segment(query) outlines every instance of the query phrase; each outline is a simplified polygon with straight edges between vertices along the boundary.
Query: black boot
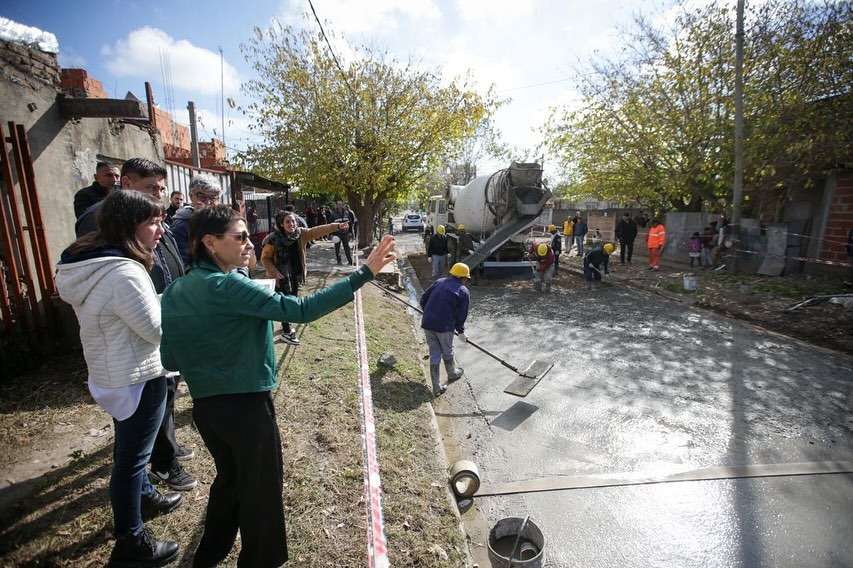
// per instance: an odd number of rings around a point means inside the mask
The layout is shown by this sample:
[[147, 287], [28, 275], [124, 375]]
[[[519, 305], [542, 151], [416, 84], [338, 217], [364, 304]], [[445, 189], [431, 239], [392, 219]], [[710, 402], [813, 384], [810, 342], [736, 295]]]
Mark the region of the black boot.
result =
[[109, 566], [115, 568], [144, 568], [165, 566], [177, 558], [179, 551], [179, 545], [172, 541], [160, 541], [155, 539], [148, 528], [143, 527], [142, 533], [135, 535], [131, 535], [117, 538], [116, 543], [111, 554]]
[[149, 520], [172, 511], [178, 507], [182, 502], [183, 497], [180, 493], [171, 492], [164, 495], [155, 490], [152, 495], [141, 495], [141, 508], [143, 520]]

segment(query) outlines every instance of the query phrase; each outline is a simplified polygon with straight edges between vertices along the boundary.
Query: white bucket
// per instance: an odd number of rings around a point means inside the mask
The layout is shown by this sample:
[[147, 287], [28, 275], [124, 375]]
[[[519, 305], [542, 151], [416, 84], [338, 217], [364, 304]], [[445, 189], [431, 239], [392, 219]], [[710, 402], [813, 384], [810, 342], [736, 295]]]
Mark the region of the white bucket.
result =
[[683, 277], [683, 287], [685, 291], [690, 291], [692, 292], [698, 290], [698, 277], [694, 274], [685, 274]]

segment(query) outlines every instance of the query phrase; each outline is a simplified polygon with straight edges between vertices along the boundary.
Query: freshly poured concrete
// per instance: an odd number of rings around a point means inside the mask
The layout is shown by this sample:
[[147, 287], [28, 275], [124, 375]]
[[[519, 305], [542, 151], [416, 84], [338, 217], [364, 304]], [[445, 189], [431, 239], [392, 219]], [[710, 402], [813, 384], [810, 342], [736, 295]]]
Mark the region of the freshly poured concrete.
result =
[[[734, 321], [645, 294], [613, 287], [591, 292], [581, 289], [558, 289], [547, 295], [501, 288], [474, 287], [467, 334], [522, 369], [533, 359], [554, 359], [555, 367], [524, 400], [502, 393], [515, 375], [479, 352], [456, 341], [458, 360], [466, 369], [466, 378], [452, 385], [435, 407], [450, 455], [477, 462], [484, 484], [566, 475], [637, 473], [659, 475], [712, 466], [853, 460], [853, 360], [771, 335]], [[661, 485], [570, 490], [479, 498], [475, 506], [486, 522], [476, 522], [476, 511], [464, 515], [475, 542], [484, 543], [483, 531], [502, 517], [530, 514], [547, 538], [547, 566], [664, 566], [853, 566], [853, 475], [836, 474], [772, 478], [684, 482]]]

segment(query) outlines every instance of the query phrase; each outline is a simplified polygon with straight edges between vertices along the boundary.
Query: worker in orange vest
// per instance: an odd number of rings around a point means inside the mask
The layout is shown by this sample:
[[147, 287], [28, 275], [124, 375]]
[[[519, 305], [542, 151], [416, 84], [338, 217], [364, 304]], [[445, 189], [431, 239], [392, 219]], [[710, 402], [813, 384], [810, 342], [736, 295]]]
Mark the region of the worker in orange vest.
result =
[[666, 230], [664, 225], [659, 218], [655, 218], [648, 232], [647, 242], [648, 252], [649, 270], [659, 270], [660, 260], [666, 241]]

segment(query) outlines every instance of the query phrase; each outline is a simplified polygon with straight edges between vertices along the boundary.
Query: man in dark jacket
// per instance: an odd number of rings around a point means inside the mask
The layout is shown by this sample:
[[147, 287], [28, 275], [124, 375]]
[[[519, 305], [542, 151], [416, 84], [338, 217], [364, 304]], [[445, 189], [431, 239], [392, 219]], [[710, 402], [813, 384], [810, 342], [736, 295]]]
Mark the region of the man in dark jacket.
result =
[[354, 213], [347, 207], [345, 207], [342, 201], [336, 201], [336, 207], [331, 213], [332, 220], [326, 223], [338, 223], [340, 224], [347, 223], [348, 229], [339, 231], [334, 234], [338, 239], [333, 239], [335, 242], [335, 254], [338, 265], [342, 264], [341, 255], [341, 248], [342, 246], [349, 265], [354, 265], [349, 242], [355, 220]]
[[182, 206], [183, 204], [183, 194], [179, 191], [172, 191], [170, 195], [170, 204], [166, 211], [165, 221], [167, 225], [171, 224], [173, 217]]
[[630, 214], [626, 212], [621, 220], [617, 224], [615, 230], [615, 235], [620, 245], [620, 263], [624, 265], [626, 260], [626, 252], [627, 254], [627, 262], [630, 264], [632, 260], [634, 244], [638, 231], [638, 227], [635, 221], [631, 218]]
[[434, 397], [441, 395], [448, 388], [440, 384], [440, 365], [443, 359], [449, 383], [463, 377], [464, 369], [456, 367], [453, 349], [454, 333], [457, 333], [462, 341], [467, 341], [464, 331], [464, 325], [468, 315], [469, 303], [469, 291], [465, 285], [470, 277], [470, 271], [467, 265], [457, 262], [450, 270], [450, 276], [441, 278], [435, 282], [425, 291], [420, 300], [420, 304], [423, 310], [422, 324], [429, 349], [430, 373]]
[[74, 198], [74, 205], [75, 217], [78, 218], [89, 208], [106, 198], [110, 190], [120, 183], [120, 171], [118, 166], [104, 162], [98, 162], [96, 167], [95, 180], [91, 185], [81, 189], [76, 192]]
[[432, 278], [437, 278], [441, 276], [446, 266], [446, 261], [449, 250], [447, 240], [445, 227], [442, 225], [438, 225], [435, 230], [435, 234], [430, 237], [427, 246], [427, 254], [428, 260], [431, 264], [432, 268], [431, 274]]
[[602, 248], [595, 248], [586, 254], [583, 260], [583, 268], [585, 280], [589, 289], [593, 289], [596, 282], [601, 281], [604, 275], [609, 273], [609, 256], [616, 249], [612, 243], [606, 243]]
[[587, 223], [578, 215], [575, 219], [573, 229], [573, 234], [579, 257], [583, 257], [584, 251], [584, 242], [588, 229]]

